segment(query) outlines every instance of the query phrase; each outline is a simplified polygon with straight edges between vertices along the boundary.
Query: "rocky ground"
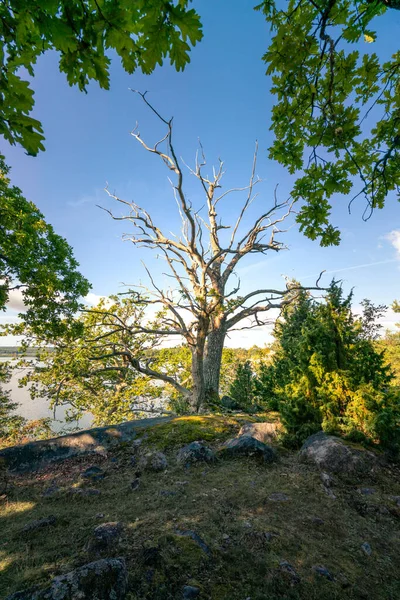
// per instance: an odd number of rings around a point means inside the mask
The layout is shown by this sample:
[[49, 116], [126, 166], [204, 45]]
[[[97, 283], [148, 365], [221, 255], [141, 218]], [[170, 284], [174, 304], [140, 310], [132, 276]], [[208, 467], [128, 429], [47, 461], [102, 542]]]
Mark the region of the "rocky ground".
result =
[[102, 455], [71, 458], [33, 474], [11, 476], [0, 506], [0, 597], [16, 600], [186, 599], [239, 600], [312, 599], [356, 599], [397, 600], [400, 596], [400, 482], [398, 467], [379, 455], [325, 436], [314, 436], [300, 452], [290, 452], [279, 446], [276, 436], [278, 426], [274, 418], [262, 425], [244, 424], [243, 418], [201, 417], [182, 418], [146, 429], [141, 437]]

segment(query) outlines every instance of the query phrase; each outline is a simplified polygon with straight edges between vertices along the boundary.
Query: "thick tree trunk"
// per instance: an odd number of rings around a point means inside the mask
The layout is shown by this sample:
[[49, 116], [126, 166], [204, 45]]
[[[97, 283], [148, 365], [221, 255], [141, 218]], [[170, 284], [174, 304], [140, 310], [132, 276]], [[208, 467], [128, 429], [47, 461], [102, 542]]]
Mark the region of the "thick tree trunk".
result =
[[206, 393], [204, 375], [204, 356], [207, 332], [209, 323], [207, 318], [199, 320], [195, 346], [192, 347], [192, 363], [191, 368], [193, 385], [192, 386], [190, 401], [191, 407], [194, 412], [199, 412], [204, 405], [206, 398]]
[[192, 381], [193, 383], [189, 400], [191, 408], [193, 412], [199, 412], [204, 405], [206, 397], [205, 390], [204, 374], [203, 353], [199, 354], [196, 348], [192, 355], [192, 364], [191, 368], [192, 374]]
[[204, 377], [206, 394], [211, 397], [219, 394], [219, 387], [222, 355], [226, 334], [226, 330], [221, 326], [220, 326], [209, 333], [207, 340], [204, 362]]

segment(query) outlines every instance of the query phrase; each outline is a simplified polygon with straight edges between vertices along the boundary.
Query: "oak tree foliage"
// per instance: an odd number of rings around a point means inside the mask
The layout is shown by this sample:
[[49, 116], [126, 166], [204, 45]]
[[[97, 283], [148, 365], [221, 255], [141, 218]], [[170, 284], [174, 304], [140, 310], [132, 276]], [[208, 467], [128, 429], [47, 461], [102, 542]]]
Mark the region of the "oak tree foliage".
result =
[[95, 80], [103, 89], [109, 89], [110, 52], [116, 52], [126, 73], [134, 73], [137, 69], [148, 75], [168, 57], [177, 70], [182, 70], [189, 61], [189, 49], [202, 38], [201, 25], [197, 13], [188, 7], [189, 0], [168, 1], [164, 0], [7, 0], [0, 3], [0, 109], [0, 133], [12, 144], [21, 144], [29, 154], [34, 155], [45, 148], [42, 124], [30, 115], [34, 105], [34, 94], [24, 70], [33, 78], [35, 71], [35, 65], [40, 55], [50, 50], [56, 51], [60, 57], [58, 69], [65, 74], [69, 84], [77, 86], [85, 92], [90, 81]]
[[[65, 407], [67, 423], [79, 420], [86, 411], [91, 413], [94, 425], [104, 425], [129, 420], [150, 410], [153, 400], [161, 394], [161, 390], [148, 378], [139, 372], [139, 359], [148, 365], [154, 358], [154, 351], [160, 341], [153, 335], [136, 331], [137, 327], [145, 323], [144, 306], [137, 303], [131, 298], [112, 297], [102, 298], [96, 306], [84, 309], [76, 320], [81, 327], [75, 328], [73, 336], [70, 328], [66, 328], [64, 334], [56, 336], [50, 348], [45, 340], [36, 337], [34, 329], [24, 326], [25, 346], [34, 345], [37, 349], [37, 362], [34, 369], [29, 369], [20, 381], [21, 386], [29, 384], [31, 398], [46, 398], [56, 417], [58, 407]], [[27, 366], [31, 361], [25, 357], [19, 364]]]
[[374, 29], [380, 17], [389, 9], [400, 9], [400, 3], [396, 0], [295, 0], [284, 1], [266, 0], [256, 8], [263, 11], [272, 33], [268, 48], [263, 58], [273, 82], [271, 90], [275, 97], [271, 128], [275, 137], [270, 149], [270, 157], [284, 165], [296, 178], [292, 191], [293, 199], [304, 202], [297, 217], [301, 230], [311, 239], [320, 239], [321, 245], [339, 244], [340, 232], [330, 221], [332, 199], [338, 194], [347, 195], [351, 201], [361, 196], [365, 202], [364, 218], [368, 219], [374, 209], [383, 207], [388, 196], [399, 193], [400, 179], [400, 52], [385, 56]]
[[9, 168], [4, 164], [4, 159], [0, 154], [0, 310], [4, 309], [12, 290], [19, 290], [22, 294], [25, 310], [21, 315], [25, 323], [29, 323], [37, 332], [47, 336], [56, 335], [59, 327], [66, 326], [65, 317], [71, 319], [80, 305], [80, 298], [88, 293], [90, 286], [88, 282], [77, 270], [78, 264], [73, 255], [72, 249], [64, 238], [56, 234], [52, 226], [46, 222], [43, 215], [33, 203], [24, 198], [20, 189], [11, 185], [8, 176]]

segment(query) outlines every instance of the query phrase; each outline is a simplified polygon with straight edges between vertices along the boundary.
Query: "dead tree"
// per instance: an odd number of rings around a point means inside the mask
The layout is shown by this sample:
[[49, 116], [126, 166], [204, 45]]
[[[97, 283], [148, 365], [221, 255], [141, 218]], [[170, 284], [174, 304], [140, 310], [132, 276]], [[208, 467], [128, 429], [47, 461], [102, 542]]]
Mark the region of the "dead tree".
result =
[[[281, 225], [293, 211], [291, 200], [279, 201], [275, 192], [269, 206], [243, 231], [244, 217], [257, 195], [254, 190], [261, 180], [256, 176], [257, 144], [255, 149], [249, 183], [243, 187], [222, 191], [223, 163], [220, 159], [218, 168], [213, 170], [212, 178], [204, 175], [206, 161], [201, 144], [193, 170], [178, 159], [173, 142], [173, 119], [167, 120], [147, 101], [146, 94], [138, 93], [149, 108], [166, 128], [166, 134], [152, 146], [147, 144], [136, 127], [132, 135], [144, 149], [161, 159], [174, 178], [171, 183], [182, 225], [179, 237], [167, 235], [146, 210], [134, 202], [126, 201], [106, 188], [107, 194], [128, 210], [126, 216], [116, 216], [112, 211], [107, 210], [114, 220], [126, 221], [133, 225], [133, 231], [123, 235], [137, 247], [144, 247], [158, 252], [165, 260], [175, 284], [175, 289], [164, 290], [159, 287], [147, 268], [152, 287], [150, 300], [137, 297], [138, 302], [160, 305], [165, 311], [162, 329], [153, 329], [131, 326], [132, 335], [145, 332], [162, 336], [176, 336], [185, 340], [192, 354], [192, 389], [185, 389], [169, 376], [168, 381], [182, 394], [187, 397], [193, 410], [200, 411], [208, 395], [218, 394], [222, 354], [226, 336], [230, 331], [262, 326], [268, 322], [266, 317], [271, 309], [280, 309], [294, 298], [301, 287], [287, 284], [284, 290], [261, 288], [240, 296], [240, 281], [235, 272], [239, 262], [250, 255], [264, 255], [270, 252], [278, 252], [286, 247], [275, 238], [282, 232]], [[231, 224], [223, 224], [218, 214], [220, 203], [236, 191], [244, 194], [243, 204], [235, 222]], [[185, 193], [184, 184], [184, 172], [182, 164], [191, 176], [197, 178], [205, 199], [203, 210], [195, 209]], [[149, 365], [132, 356], [131, 365], [143, 374], [166, 381], [165, 375], [152, 369]]]

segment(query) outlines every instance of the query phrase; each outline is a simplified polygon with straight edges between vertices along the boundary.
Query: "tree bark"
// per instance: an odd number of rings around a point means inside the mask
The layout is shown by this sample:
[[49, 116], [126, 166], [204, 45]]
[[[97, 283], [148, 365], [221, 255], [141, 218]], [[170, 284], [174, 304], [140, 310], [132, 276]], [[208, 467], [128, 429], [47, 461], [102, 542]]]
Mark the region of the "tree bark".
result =
[[206, 392], [204, 374], [204, 358], [207, 333], [209, 325], [208, 318], [200, 317], [198, 323], [198, 327], [196, 339], [191, 349], [192, 357], [192, 363], [191, 367], [192, 377], [192, 387], [190, 399], [190, 403], [191, 409], [195, 412], [199, 412], [204, 405], [206, 398]]
[[190, 405], [192, 412], [199, 412], [203, 406], [205, 401], [205, 388], [204, 379], [203, 360], [203, 356], [200, 356], [197, 347], [192, 354], [192, 364], [191, 368], [192, 374], [192, 380], [193, 384], [189, 398]]
[[205, 390], [207, 395], [214, 396], [219, 394], [219, 387], [222, 358], [223, 349], [226, 335], [226, 331], [224, 327], [220, 326], [210, 332], [207, 339], [207, 343], [204, 360], [204, 370]]

